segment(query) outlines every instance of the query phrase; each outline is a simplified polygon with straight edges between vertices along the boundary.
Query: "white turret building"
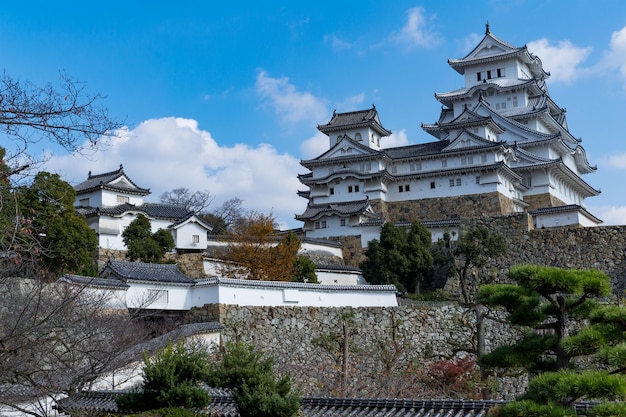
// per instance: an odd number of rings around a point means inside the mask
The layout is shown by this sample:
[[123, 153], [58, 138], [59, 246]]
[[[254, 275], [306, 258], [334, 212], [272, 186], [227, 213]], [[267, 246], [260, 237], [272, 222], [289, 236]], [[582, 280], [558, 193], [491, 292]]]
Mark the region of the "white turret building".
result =
[[364, 242], [376, 234], [384, 220], [399, 223], [420, 220], [429, 228], [438, 229], [454, 224], [455, 218], [487, 215], [499, 215], [527, 211], [535, 218], [535, 228], [567, 225], [594, 226], [602, 222], [585, 209], [585, 199], [601, 193], [582, 179], [582, 175], [596, 171], [588, 162], [581, 140], [569, 133], [564, 110], [549, 97], [546, 82], [549, 74], [544, 70], [540, 59], [523, 47], [514, 47], [494, 36], [487, 23], [485, 36], [465, 58], [448, 60], [449, 65], [464, 78], [464, 86], [453, 91], [434, 94], [443, 107], [436, 123], [421, 125], [437, 141], [395, 148], [385, 148], [384, 139], [392, 133], [383, 127], [376, 108], [344, 113], [335, 113], [327, 124], [319, 125], [318, 129], [329, 137], [330, 149], [316, 158], [300, 162], [309, 172], [298, 177], [308, 189], [298, 193], [309, 200], [306, 210], [295, 218], [304, 222], [303, 229], [308, 237], [323, 237], [361, 235]]
[[207, 249], [207, 235], [213, 229], [194, 212], [187, 209], [183, 206], [155, 203], [144, 203], [144, 197], [150, 194], [150, 190], [136, 185], [128, 176], [121, 165], [118, 170], [97, 174], [89, 173], [87, 179], [74, 187], [76, 194], [75, 204], [77, 212], [85, 217], [89, 227], [96, 231], [100, 248], [108, 250], [127, 250], [122, 234], [126, 227], [141, 214], [149, 219], [153, 233], [160, 229], [169, 230], [174, 239], [175, 249], [179, 252], [201, 252]]

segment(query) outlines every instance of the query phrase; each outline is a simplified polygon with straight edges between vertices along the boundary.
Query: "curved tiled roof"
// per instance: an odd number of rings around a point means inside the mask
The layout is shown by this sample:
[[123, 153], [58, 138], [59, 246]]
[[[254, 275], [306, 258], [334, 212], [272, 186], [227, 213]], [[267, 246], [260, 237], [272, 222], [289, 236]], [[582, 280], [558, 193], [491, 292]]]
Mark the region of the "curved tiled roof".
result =
[[254, 280], [238, 279], [218, 277], [212, 277], [196, 281], [196, 286], [203, 286], [220, 285], [240, 287], [284, 288], [307, 289], [323, 292], [352, 291], [361, 292], [388, 292], [397, 293], [397, 288], [393, 285], [333, 285], [313, 284], [296, 282], [278, 281], [268, 281]]
[[[397, 399], [317, 397], [303, 397], [301, 401], [300, 414], [304, 417], [377, 417], [387, 416], [418, 417], [486, 417], [489, 409], [506, 404], [506, 401], [490, 400], [449, 400], [441, 399], [437, 400]], [[115, 398], [124, 391], [85, 391], [57, 401], [57, 407], [65, 413], [73, 415], [81, 415], [87, 412], [115, 413], [119, 412]], [[239, 417], [233, 397], [227, 390], [205, 387], [211, 399], [205, 411], [210, 415], [218, 417]], [[583, 412], [598, 403], [592, 402], [581, 402], [574, 404], [575, 412]]]
[[370, 205], [368, 198], [364, 200], [332, 203], [315, 204], [311, 204], [306, 208], [304, 213], [294, 216], [298, 220], [312, 219], [323, 214], [337, 214], [341, 216], [349, 216], [364, 213]]
[[92, 215], [99, 215], [120, 216], [128, 212], [139, 212], [145, 214], [148, 218], [182, 221], [186, 220], [194, 214], [194, 213], [187, 210], [184, 206], [167, 204], [153, 203], [145, 203], [140, 205], [136, 205], [129, 203], [126, 203], [115, 206], [99, 207], [77, 207], [79, 214], [87, 216]]
[[317, 129], [326, 134], [330, 132], [369, 126], [371, 127], [383, 136], [387, 136], [392, 133], [380, 124], [379, 116], [374, 105], [371, 109], [342, 113], [338, 113], [334, 112], [330, 121], [323, 125], [318, 125]]
[[362, 271], [361, 269], [356, 267], [345, 265], [322, 264], [316, 264], [316, 269], [318, 270], [335, 271], [340, 272], [344, 272], [361, 273]]
[[398, 147], [383, 149], [382, 152], [391, 159], [398, 159], [434, 155], [440, 153], [450, 143], [447, 139], [442, 141], [437, 141], [420, 144]]
[[126, 289], [131, 287], [122, 280], [106, 278], [89, 277], [71, 274], [66, 274], [58, 280], [61, 282], [66, 282], [66, 283], [83, 285], [91, 287], [105, 288], [120, 289]]
[[[127, 193], [142, 195], [146, 195], [150, 194], [150, 190], [145, 188], [138, 187], [124, 172], [123, 166], [120, 165], [119, 169], [114, 171], [93, 175], [90, 171], [87, 179], [74, 187], [77, 194], [81, 194], [100, 189], [106, 189], [116, 191], [121, 191]], [[110, 183], [124, 176], [125, 178], [131, 186], [127, 186], [123, 183], [121, 184], [112, 184]]]
[[102, 274], [106, 274], [108, 269], [115, 277], [124, 281], [131, 280], [146, 281], [166, 283], [193, 284], [195, 281], [181, 272], [176, 264], [159, 264], [136, 262], [129, 262], [110, 259], [106, 264]]
[[553, 207], [547, 207], [530, 210], [528, 214], [535, 215], [550, 214], [570, 212], [574, 211], [582, 213], [601, 224], [602, 220], [596, 217], [590, 213], [583, 207], [576, 204], [572, 204], [568, 205]]

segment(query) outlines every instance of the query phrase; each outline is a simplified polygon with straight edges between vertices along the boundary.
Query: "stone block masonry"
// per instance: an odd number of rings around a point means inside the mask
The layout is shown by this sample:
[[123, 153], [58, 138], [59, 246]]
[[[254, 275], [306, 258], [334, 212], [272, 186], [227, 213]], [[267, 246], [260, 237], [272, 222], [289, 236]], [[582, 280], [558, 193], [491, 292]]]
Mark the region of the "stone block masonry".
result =
[[[209, 305], [192, 309], [185, 318], [188, 323], [218, 321], [224, 325], [223, 339], [249, 342], [275, 358], [276, 369], [291, 373], [296, 383], [302, 386], [306, 395], [346, 395], [397, 396], [402, 372], [409, 364], [418, 365], [429, 359], [454, 357], [456, 352], [469, 343], [472, 333], [472, 316], [454, 302], [438, 302], [407, 306], [366, 308], [270, 307], [252, 307], [228, 305]], [[500, 324], [489, 321], [487, 331], [487, 349], [517, 337], [516, 332]], [[343, 393], [339, 391], [346, 330], [346, 325], [348, 333], [349, 368], [348, 385]], [[502, 390], [501, 396], [511, 398], [517, 393], [512, 385]]]

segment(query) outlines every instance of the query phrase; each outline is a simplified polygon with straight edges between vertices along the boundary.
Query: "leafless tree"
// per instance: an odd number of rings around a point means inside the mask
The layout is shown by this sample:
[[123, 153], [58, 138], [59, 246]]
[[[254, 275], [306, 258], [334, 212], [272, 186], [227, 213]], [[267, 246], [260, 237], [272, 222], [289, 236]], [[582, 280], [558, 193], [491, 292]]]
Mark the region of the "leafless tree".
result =
[[188, 188], [183, 187], [162, 193], [160, 199], [161, 203], [176, 205], [185, 207], [189, 211], [193, 211], [200, 214], [205, 212], [215, 198], [216, 197], [207, 190], [191, 192]]
[[224, 202], [219, 208], [214, 211], [214, 215], [221, 218], [228, 225], [232, 225], [240, 219], [246, 216], [246, 211], [242, 208], [243, 200], [235, 197]]
[[94, 291], [84, 284], [47, 284], [40, 281], [17, 278], [5, 278], [0, 283], [0, 292], [4, 295], [0, 300], [0, 392], [0, 405], [38, 417], [46, 417], [44, 407], [31, 407], [35, 398], [40, 404], [59, 395], [70, 395], [86, 388], [105, 373], [112, 371], [124, 364], [124, 352], [144, 338], [141, 325], [131, 319], [127, 312], [111, 309], [109, 296], [105, 292]]
[[25, 214], [24, 210], [34, 210], [19, 203], [19, 178], [34, 169], [35, 158], [30, 147], [40, 142], [55, 145], [68, 152], [84, 152], [96, 149], [122, 125], [110, 117], [106, 108], [102, 106], [102, 95], [87, 95], [84, 84], [60, 72], [57, 84], [38, 85], [14, 78], [4, 72], [0, 76], [0, 295], [0, 406], [35, 416], [45, 416], [50, 410], [45, 406], [53, 396], [72, 393], [87, 386], [104, 372], [116, 367], [121, 353], [137, 341], [141, 334], [129, 316], [110, 310], [106, 294], [91, 291], [87, 285], [69, 285], [54, 283], [58, 277], [50, 274], [41, 261], [41, 252], [48, 250], [42, 247], [38, 233], [29, 221], [36, 213]]
[[29, 147], [42, 141], [57, 145], [69, 152], [79, 152], [97, 148], [102, 141], [114, 134], [121, 124], [109, 116], [107, 108], [101, 104], [104, 98], [101, 94], [90, 95], [85, 90], [85, 84], [60, 71], [57, 85], [50, 83], [40, 86], [13, 77], [5, 72], [0, 75], [0, 129], [4, 137], [4, 143], [0, 143], [8, 152], [4, 159], [5, 163], [12, 167], [11, 172], [14, 174], [24, 169], [34, 161]]

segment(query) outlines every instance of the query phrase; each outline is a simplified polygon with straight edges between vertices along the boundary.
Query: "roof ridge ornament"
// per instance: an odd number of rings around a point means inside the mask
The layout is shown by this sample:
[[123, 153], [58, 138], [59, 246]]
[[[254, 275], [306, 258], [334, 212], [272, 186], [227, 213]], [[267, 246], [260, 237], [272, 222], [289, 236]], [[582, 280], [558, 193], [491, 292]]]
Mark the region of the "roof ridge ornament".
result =
[[485, 35], [487, 35], [491, 34], [490, 29], [490, 25], [488, 21], [487, 20], [485, 27]]

